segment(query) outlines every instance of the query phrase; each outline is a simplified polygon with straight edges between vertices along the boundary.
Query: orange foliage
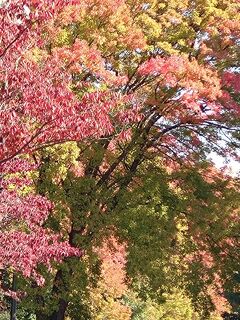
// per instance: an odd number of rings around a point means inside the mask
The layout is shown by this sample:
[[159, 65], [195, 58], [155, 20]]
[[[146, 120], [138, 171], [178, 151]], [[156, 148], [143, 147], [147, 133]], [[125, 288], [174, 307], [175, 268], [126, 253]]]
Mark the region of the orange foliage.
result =
[[131, 317], [131, 312], [130, 308], [126, 306], [122, 303], [121, 299], [128, 289], [126, 282], [126, 273], [125, 269], [126, 257], [126, 247], [124, 244], [120, 244], [118, 240], [113, 236], [105, 240], [101, 247], [95, 249], [97, 253], [102, 262], [101, 269], [101, 277], [96, 288], [91, 289], [91, 296], [93, 313], [96, 312], [95, 319], [101, 319], [105, 318], [113, 320], [129, 320]]

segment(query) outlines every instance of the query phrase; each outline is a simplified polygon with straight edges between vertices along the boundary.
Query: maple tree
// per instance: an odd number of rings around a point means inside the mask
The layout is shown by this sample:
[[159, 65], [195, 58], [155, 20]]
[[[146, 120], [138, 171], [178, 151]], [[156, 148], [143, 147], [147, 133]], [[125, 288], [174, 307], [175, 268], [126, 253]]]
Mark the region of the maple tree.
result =
[[90, 289], [90, 294], [92, 314], [92, 318], [99, 319], [105, 318], [128, 320], [126, 319], [131, 319], [131, 310], [128, 306], [124, 305], [123, 297], [127, 294], [128, 288], [126, 281], [126, 272], [125, 268], [126, 260], [126, 250], [124, 245], [119, 245], [118, 240], [112, 237], [103, 243], [102, 247], [96, 249], [97, 253], [101, 260], [101, 271], [97, 286]]
[[[55, 12], [55, 7], [49, 8], [47, 2], [32, 3], [3, 1], [0, 8], [1, 16], [1, 81], [1, 118], [0, 122], [1, 138], [1, 202], [0, 206], [1, 216], [1, 268], [13, 267], [15, 271], [20, 271], [26, 276], [34, 276], [39, 285], [44, 279], [35, 271], [38, 263], [50, 264], [50, 259], [61, 260], [65, 255], [80, 254], [66, 242], [61, 244], [59, 235], [51, 235], [48, 230], [43, 229], [42, 225], [50, 211], [51, 206], [48, 200], [38, 195], [30, 194], [25, 198], [17, 188], [29, 183], [28, 172], [36, 168], [36, 164], [32, 163], [26, 156], [29, 145], [38, 135], [37, 130], [38, 120], [36, 115], [32, 115], [32, 119], [27, 120], [30, 116], [29, 111], [29, 97], [24, 97], [30, 85], [31, 71], [29, 74], [29, 67], [34, 73], [34, 65], [30, 66], [24, 58], [24, 53], [38, 42], [41, 23]], [[26, 158], [16, 159], [15, 156], [22, 153]], [[24, 177], [18, 176], [17, 172], [26, 172]], [[9, 188], [10, 184], [17, 186], [13, 189]], [[29, 83], [22, 83], [28, 77]], [[28, 9], [31, 4], [32, 12]]]
[[[141, 288], [136, 289], [142, 297], [148, 292], [152, 299], [159, 299], [175, 285], [188, 293], [202, 318], [206, 319], [223, 294], [225, 290], [236, 290], [236, 284], [228, 276], [238, 271], [237, 234], [239, 222], [239, 187], [236, 179], [216, 170], [207, 157], [211, 151], [237, 159], [239, 142], [239, 36], [240, 32], [239, 1], [226, 0], [164, 1], [99, 0], [69, 1], [13, 1], [7, 0], [0, 3], [1, 30], [0, 73], [1, 107], [0, 111], [1, 229], [1, 242], [0, 259], [2, 268], [11, 267], [25, 277], [18, 284], [28, 295], [23, 300], [26, 309], [36, 314], [37, 319], [64, 319], [65, 314], [74, 319], [89, 305], [89, 291], [99, 262], [93, 248], [100, 248], [106, 238], [116, 235], [127, 245], [127, 272], [134, 286], [136, 279], [142, 279]], [[45, 287], [37, 288], [33, 282], [42, 283], [45, 278]]]
[[[96, 137], [112, 132], [112, 127], [108, 113], [116, 105], [113, 95], [91, 94], [85, 96], [79, 102], [69, 88], [71, 75], [69, 70], [64, 71], [64, 65], [60, 51], [51, 56], [41, 50], [46, 44], [43, 34], [46, 27], [65, 6], [72, 5], [69, 1], [58, 1], [51, 3], [47, 1], [34, 2], [3, 1], [0, 8], [1, 12], [1, 74], [1, 115], [0, 119], [1, 137], [0, 155], [2, 192], [1, 197], [1, 213], [3, 226], [14, 220], [24, 220], [32, 231], [29, 235], [21, 231], [6, 232], [1, 235], [3, 246], [1, 265], [9, 264], [15, 266], [26, 275], [30, 275], [37, 262], [48, 262], [50, 258], [76, 253], [77, 251], [61, 243], [61, 248], [57, 249], [57, 237], [48, 235], [45, 230], [40, 228], [49, 213], [51, 206], [44, 197], [31, 195], [21, 199], [20, 193], [13, 190], [9, 191], [8, 185], [13, 184], [19, 187], [25, 184], [31, 184], [31, 178], [27, 177], [29, 171], [37, 170], [40, 164], [34, 155], [34, 151], [45, 146], [60, 143], [71, 140], [80, 140], [87, 137]], [[94, 56], [95, 52], [86, 47], [85, 52], [80, 52], [85, 61], [90, 56]], [[41, 247], [43, 251], [39, 251], [39, 257], [35, 251], [33, 245]], [[73, 49], [79, 53], [79, 45], [82, 49], [83, 44], [76, 44]], [[26, 177], [15, 176], [20, 172], [26, 172]], [[30, 252], [34, 252], [36, 256], [32, 262]], [[23, 247], [19, 250], [21, 238]], [[48, 242], [54, 243], [48, 249]], [[19, 259], [18, 254], [22, 256], [24, 262]]]

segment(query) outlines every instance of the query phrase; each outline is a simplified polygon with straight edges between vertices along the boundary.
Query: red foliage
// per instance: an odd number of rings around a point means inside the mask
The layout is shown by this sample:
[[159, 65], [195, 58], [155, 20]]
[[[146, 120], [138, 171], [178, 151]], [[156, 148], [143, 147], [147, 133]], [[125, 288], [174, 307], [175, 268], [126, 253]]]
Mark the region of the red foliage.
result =
[[70, 82], [70, 73], [63, 69], [56, 55], [43, 57], [40, 64], [29, 58], [28, 52], [37, 45], [41, 46], [44, 42], [42, 36], [45, 24], [56, 16], [64, 7], [73, 3], [73, 1], [30, 1], [5, 1], [1, 4], [0, 11], [1, 50], [0, 55], [0, 89], [1, 93], [0, 104], [0, 164], [1, 193], [0, 206], [1, 230], [0, 237], [1, 241], [0, 264], [3, 269], [10, 266], [27, 276], [33, 276], [41, 284], [43, 280], [36, 271], [40, 262], [50, 267], [51, 260], [60, 261], [65, 257], [71, 255], [81, 255], [81, 251], [72, 247], [66, 242], [62, 242], [60, 234], [53, 234], [42, 226], [50, 212], [52, 206], [48, 200], [41, 196], [32, 194], [24, 196], [15, 191], [8, 191], [9, 183], [14, 183], [19, 187], [31, 183], [28, 177], [8, 176], [21, 172], [27, 172], [36, 169], [39, 164], [30, 162], [28, 157], [24, 159], [18, 156], [22, 154], [31, 154], [32, 150], [49, 144], [61, 142], [67, 140], [78, 140], [85, 137], [101, 135], [111, 132], [112, 127], [107, 114], [113, 103], [113, 99], [99, 95], [89, 95], [84, 97], [80, 103], [68, 87]]

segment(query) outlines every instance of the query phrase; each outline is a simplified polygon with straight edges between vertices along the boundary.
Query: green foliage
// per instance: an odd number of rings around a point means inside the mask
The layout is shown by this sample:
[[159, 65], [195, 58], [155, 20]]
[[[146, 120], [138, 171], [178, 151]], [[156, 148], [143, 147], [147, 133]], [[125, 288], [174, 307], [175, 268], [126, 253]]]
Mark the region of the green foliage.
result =
[[0, 312], [0, 320], [8, 320], [9, 318], [9, 312], [3, 311], [5, 312]]
[[165, 301], [161, 303], [157, 303], [149, 298], [145, 301], [138, 298], [133, 294], [127, 297], [126, 298], [127, 303], [131, 306], [132, 310], [132, 315], [131, 320], [155, 320], [157, 319], [170, 320], [174, 319], [179, 320], [198, 320], [200, 319], [197, 313], [195, 312], [190, 299], [180, 291], [175, 289], [171, 294], [165, 294], [164, 297]]
[[[74, 246], [84, 250], [84, 258], [66, 258], [61, 265], [55, 265], [51, 273], [40, 265], [39, 270], [46, 279], [46, 285], [40, 289], [31, 280], [22, 279], [19, 286], [28, 293], [21, 303], [23, 309], [36, 314], [49, 315], [58, 308], [59, 299], [64, 299], [68, 304], [67, 314], [71, 320], [91, 319], [90, 287], [96, 287], [99, 279], [101, 262], [93, 250], [109, 235], [117, 235], [127, 246], [127, 279], [133, 294], [126, 297], [126, 304], [132, 308], [132, 320], [176, 319], [183, 320], [214, 319], [214, 305], [208, 289], [216, 282], [216, 274], [222, 279], [221, 285], [230, 292], [236, 291], [236, 285], [229, 275], [236, 273], [239, 263], [235, 248], [240, 221], [233, 217], [233, 212], [239, 213], [239, 184], [214, 169], [206, 158], [209, 151], [218, 150], [218, 128], [222, 123], [213, 122], [213, 127], [208, 123], [193, 117], [202, 113], [189, 106], [189, 118], [181, 118], [181, 114], [188, 108], [185, 104], [178, 106], [177, 94], [182, 94], [182, 77], [186, 80], [190, 92], [192, 82], [198, 91], [207, 85], [208, 75], [204, 73], [202, 82], [198, 82], [198, 71], [207, 66], [218, 76], [225, 69], [237, 65], [239, 46], [234, 31], [222, 30], [225, 25], [232, 21], [233, 16], [238, 20], [237, 1], [219, 1], [211, 0], [181, 1], [129, 0], [121, 6], [109, 1], [88, 6], [84, 9], [71, 7], [59, 17], [55, 33], [49, 44], [50, 49], [69, 49], [78, 40], [83, 41], [81, 50], [93, 49], [93, 61], [81, 62], [82, 72], [72, 74], [73, 81], [69, 86], [80, 101], [86, 93], [119, 92], [118, 108], [110, 111], [114, 129], [110, 136], [97, 138], [93, 137], [80, 142], [69, 142], [44, 148], [33, 155], [41, 162], [38, 172], [33, 174], [37, 192], [48, 197], [55, 205], [44, 227], [57, 231]], [[139, 66], [157, 56], [165, 59], [169, 57], [186, 59], [193, 69], [182, 71], [177, 84], [173, 87], [162, 85], [155, 75], [142, 77], [138, 72]], [[129, 106], [119, 98], [126, 93], [135, 95], [133, 105], [143, 105], [141, 121], [121, 123], [117, 117], [119, 111], [124, 113]], [[96, 73], [96, 66], [115, 75], [126, 75], [129, 79], [127, 85], [113, 86]], [[127, 127], [133, 131], [130, 138], [123, 141], [118, 137]], [[228, 110], [224, 110], [227, 125], [238, 126], [239, 119], [228, 120]], [[36, 49], [32, 54], [32, 59], [39, 63], [43, 52]], [[194, 134], [201, 137], [195, 146], [192, 139]], [[239, 96], [229, 89], [230, 93], [239, 104]], [[239, 132], [235, 131], [233, 135], [234, 141], [239, 140]], [[231, 45], [225, 42], [229, 32], [231, 41]], [[169, 116], [161, 122], [169, 108]], [[89, 84], [85, 87], [78, 86], [81, 82]]]

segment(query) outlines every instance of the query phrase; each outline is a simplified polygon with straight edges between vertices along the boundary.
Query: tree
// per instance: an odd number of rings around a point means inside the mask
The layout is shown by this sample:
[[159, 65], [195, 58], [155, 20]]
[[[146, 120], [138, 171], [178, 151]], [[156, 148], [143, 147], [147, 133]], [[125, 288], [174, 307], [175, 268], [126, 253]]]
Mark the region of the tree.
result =
[[[26, 276], [37, 273], [35, 269], [39, 263], [49, 264], [50, 260], [54, 259], [61, 260], [63, 256], [75, 254], [81, 255], [80, 251], [72, 248], [66, 243], [59, 242], [60, 235], [52, 235], [46, 230], [41, 227], [53, 207], [46, 198], [34, 194], [34, 187], [27, 196], [22, 196], [19, 188], [25, 185], [31, 185], [31, 172], [38, 170], [40, 163], [33, 152], [46, 146], [70, 140], [80, 140], [85, 137], [95, 137], [111, 132], [112, 128], [109, 117], [107, 113], [115, 104], [113, 97], [97, 94], [86, 95], [80, 103], [69, 88], [71, 74], [69, 70], [64, 71], [64, 67], [58, 60], [58, 54], [49, 55], [41, 49], [46, 47], [47, 41], [44, 37], [46, 26], [51, 23], [63, 8], [71, 4], [69, 1], [56, 1], [51, 4], [46, 1], [37, 2], [33, 1], [3, 1], [0, 8], [1, 14], [1, 41], [2, 47], [0, 55], [1, 83], [1, 118], [0, 122], [1, 138], [0, 152], [1, 176], [1, 224], [4, 231], [1, 235], [1, 267], [12, 266]], [[86, 49], [83, 58], [95, 53]], [[98, 110], [93, 115], [93, 111], [97, 106]], [[11, 185], [15, 186], [19, 190], [15, 190]], [[18, 226], [14, 226], [17, 220]], [[102, 121], [104, 126], [99, 125]]]
[[[0, 125], [1, 131], [0, 161], [1, 167], [1, 206], [2, 226], [1, 241], [2, 245], [1, 254], [1, 267], [6, 269], [9, 265], [26, 276], [33, 276], [38, 283], [43, 282], [43, 278], [36, 271], [37, 266], [42, 263], [49, 266], [52, 260], [61, 261], [63, 257], [82, 254], [80, 250], [73, 248], [66, 242], [60, 242], [61, 235], [53, 234], [42, 226], [52, 208], [50, 202], [42, 196], [34, 194], [34, 188], [29, 188], [28, 195], [23, 195], [24, 191], [18, 189], [24, 186], [32, 184], [31, 172], [38, 170], [40, 163], [37, 158], [35, 152], [44, 147], [73, 140], [80, 140], [87, 137], [91, 138], [109, 134], [112, 130], [112, 126], [109, 111], [122, 102], [112, 94], [97, 93], [87, 94], [79, 102], [69, 88], [73, 69], [67, 69], [63, 61], [64, 55], [69, 55], [68, 50], [56, 51], [53, 55], [42, 49], [47, 47], [48, 40], [44, 35], [60, 11], [74, 2], [60, 1], [50, 3], [43, 1], [38, 2], [32, 1], [3, 1], [0, 8], [1, 12], [1, 41], [2, 47], [0, 55], [1, 61], [1, 121]], [[109, 73], [101, 67], [102, 61], [97, 52], [85, 46], [85, 52], [80, 51], [84, 43], [74, 43], [75, 59], [70, 63], [75, 64], [78, 59], [85, 61], [92, 60], [92, 67], [96, 72], [103, 73], [107, 80]], [[111, 81], [118, 81], [117, 77], [111, 76]], [[98, 66], [94, 67], [95, 59]]]
[[[212, 284], [218, 279], [216, 289], [219, 293], [225, 286], [234, 287], [228, 276], [238, 268], [237, 246], [238, 200], [239, 187], [235, 179], [215, 170], [207, 157], [210, 151], [237, 158], [239, 119], [239, 96], [238, 73], [240, 24], [237, 1], [183, 1], [180, 6], [176, 1], [90, 1], [72, 2], [26, 2], [5, 1], [1, 6], [1, 13], [8, 17], [2, 23], [4, 48], [2, 52], [2, 117], [1, 130], [2, 138], [1, 161], [7, 173], [6, 179], [20, 177], [15, 172], [32, 170], [30, 179], [34, 186], [30, 192], [39, 193], [36, 197], [45, 203], [46, 196], [55, 206], [43, 226], [55, 233], [60, 232], [72, 248], [84, 250], [89, 262], [76, 258], [66, 258], [63, 264], [56, 265], [52, 275], [38, 269], [47, 279], [47, 286], [40, 290], [33, 287], [31, 281], [22, 285], [25, 290], [32, 293], [26, 299], [26, 308], [33, 309], [39, 319], [63, 319], [68, 312], [73, 318], [77, 302], [92, 280], [90, 271], [98, 265], [93, 249], [114, 233], [128, 244], [128, 273], [133, 280], [139, 277], [148, 284], [138, 291], [144, 296], [147, 291], [160, 300], [165, 292], [170, 292], [173, 282], [188, 292], [205, 320], [213, 307], [209, 291]], [[29, 205], [29, 194], [18, 200]], [[73, 280], [81, 284], [77, 290], [73, 284]], [[19, 168], [11, 173], [10, 166]], [[28, 222], [29, 214], [22, 216]], [[6, 192], [9, 197], [9, 185]]]
[[112, 320], [117, 319], [127, 320], [131, 319], [131, 310], [124, 302], [124, 297], [128, 291], [128, 287], [126, 281], [126, 272], [125, 268], [126, 258], [126, 254], [124, 245], [119, 245], [118, 240], [112, 237], [104, 242], [101, 248], [96, 249], [97, 253], [101, 260], [101, 271], [99, 279], [96, 286], [90, 289], [90, 309], [92, 309], [92, 318], [99, 319], [107, 318]]

